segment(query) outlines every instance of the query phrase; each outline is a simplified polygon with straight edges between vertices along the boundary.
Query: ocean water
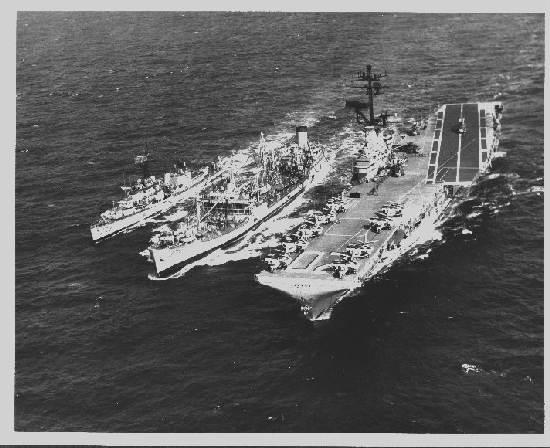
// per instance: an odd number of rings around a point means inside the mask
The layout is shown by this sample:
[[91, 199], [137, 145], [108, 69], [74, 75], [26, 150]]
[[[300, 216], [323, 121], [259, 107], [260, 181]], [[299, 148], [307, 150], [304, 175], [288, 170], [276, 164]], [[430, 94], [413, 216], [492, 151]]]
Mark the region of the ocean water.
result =
[[[14, 428], [17, 432], [322, 433], [536, 434], [544, 432], [543, 365], [543, 194], [530, 192], [530, 187], [543, 185], [544, 65], [544, 16], [540, 14], [456, 15], [383, 13], [75, 12], [21, 12], [17, 13], [15, 193], [15, 339]], [[154, 223], [94, 246], [88, 227], [121, 193], [122, 175], [136, 174], [133, 158], [147, 149], [152, 155], [152, 172], [163, 173], [178, 157], [197, 167], [220, 156], [245, 156], [257, 145], [261, 131], [271, 140], [282, 140], [293, 134], [295, 125], [308, 125], [310, 136], [337, 154], [333, 172], [302, 201], [313, 204], [345, 183], [346, 164], [361, 131], [344, 100], [361, 98], [361, 92], [350, 88], [352, 78], [368, 64], [389, 73], [376, 107], [404, 117], [425, 115], [443, 103], [501, 100], [505, 105], [500, 148], [509, 154], [457, 202], [438, 231], [438, 237], [338, 305], [328, 321], [313, 323], [303, 319], [294, 300], [254, 282], [254, 274], [262, 268], [260, 256], [273, 233], [292, 222], [292, 215], [244, 243], [232, 253], [219, 253], [183, 274], [164, 281], [154, 281], [153, 268], [140, 254], [147, 246]]]

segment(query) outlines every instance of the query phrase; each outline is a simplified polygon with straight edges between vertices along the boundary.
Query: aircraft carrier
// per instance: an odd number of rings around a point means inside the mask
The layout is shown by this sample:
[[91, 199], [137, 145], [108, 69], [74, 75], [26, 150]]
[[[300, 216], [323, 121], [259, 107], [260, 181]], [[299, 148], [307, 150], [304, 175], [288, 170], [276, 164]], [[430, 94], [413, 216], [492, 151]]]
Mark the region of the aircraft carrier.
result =
[[[479, 175], [489, 169], [493, 158], [506, 155], [498, 150], [502, 102], [483, 102], [478, 103], [451, 104], [440, 106], [435, 115], [430, 117], [416, 135], [406, 137], [407, 142], [419, 148], [418, 153], [405, 155], [402, 171], [396, 177], [389, 175], [373, 181], [361, 182], [351, 188], [344, 199], [345, 211], [323, 228], [320, 235], [311, 239], [296, 252], [284, 255], [289, 259], [283, 266], [262, 271], [255, 276], [258, 282], [286, 293], [298, 301], [305, 316], [311, 320], [320, 320], [329, 318], [334, 305], [375, 275], [388, 268], [408, 251], [433, 232], [436, 222], [459, 189], [471, 185]], [[399, 147], [388, 156], [395, 158], [399, 152]], [[367, 80], [377, 79], [368, 73]], [[371, 96], [371, 119], [373, 124]]]

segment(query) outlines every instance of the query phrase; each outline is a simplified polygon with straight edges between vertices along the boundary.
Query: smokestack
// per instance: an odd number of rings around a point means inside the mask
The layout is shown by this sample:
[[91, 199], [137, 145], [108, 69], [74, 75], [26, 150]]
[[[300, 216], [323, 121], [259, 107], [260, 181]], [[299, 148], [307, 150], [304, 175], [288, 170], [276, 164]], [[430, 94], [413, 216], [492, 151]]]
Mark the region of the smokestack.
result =
[[307, 136], [307, 126], [297, 126], [296, 129], [296, 136], [297, 142], [299, 147], [303, 147], [307, 146], [307, 141], [308, 143]]

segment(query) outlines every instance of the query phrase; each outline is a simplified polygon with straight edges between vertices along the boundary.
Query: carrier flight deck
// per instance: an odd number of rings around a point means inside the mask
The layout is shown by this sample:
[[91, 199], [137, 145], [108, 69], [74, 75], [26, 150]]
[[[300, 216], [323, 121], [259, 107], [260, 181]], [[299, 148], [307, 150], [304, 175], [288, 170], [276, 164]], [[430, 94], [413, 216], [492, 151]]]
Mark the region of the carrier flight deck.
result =
[[[426, 231], [433, 229], [434, 224], [450, 201], [455, 188], [470, 185], [480, 173], [488, 170], [492, 157], [503, 154], [494, 151], [498, 146], [498, 118], [502, 109], [501, 103], [481, 103], [444, 105], [431, 117], [426, 128], [418, 135], [407, 137], [407, 141], [420, 147], [420, 154], [409, 155], [404, 166], [404, 175], [395, 177], [389, 176], [378, 184], [372, 182], [360, 183], [352, 187], [346, 200], [346, 211], [338, 215], [337, 221], [324, 227], [320, 236], [309, 240], [302, 253], [292, 255], [292, 261], [283, 269], [258, 273], [255, 278], [261, 283], [287, 293], [299, 301], [307, 317], [313, 320], [323, 318], [336, 302], [348, 292], [358, 288], [362, 283], [388, 266], [413, 247]], [[399, 207], [399, 214], [385, 228], [372, 230], [372, 221], [378, 211], [389, 205]], [[351, 269], [344, 275], [336, 275], [334, 269], [346, 254], [351, 254]], [[358, 256], [348, 248], [360, 245], [366, 251]]]

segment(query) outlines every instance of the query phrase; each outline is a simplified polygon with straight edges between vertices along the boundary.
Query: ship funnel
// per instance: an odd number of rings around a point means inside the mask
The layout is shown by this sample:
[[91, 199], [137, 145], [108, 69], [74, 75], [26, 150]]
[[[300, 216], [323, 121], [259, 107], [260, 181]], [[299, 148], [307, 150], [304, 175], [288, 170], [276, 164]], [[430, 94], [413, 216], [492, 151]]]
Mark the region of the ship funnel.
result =
[[298, 145], [298, 146], [303, 147], [307, 146], [308, 141], [307, 138], [307, 126], [297, 126], [296, 129], [296, 137]]

